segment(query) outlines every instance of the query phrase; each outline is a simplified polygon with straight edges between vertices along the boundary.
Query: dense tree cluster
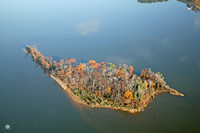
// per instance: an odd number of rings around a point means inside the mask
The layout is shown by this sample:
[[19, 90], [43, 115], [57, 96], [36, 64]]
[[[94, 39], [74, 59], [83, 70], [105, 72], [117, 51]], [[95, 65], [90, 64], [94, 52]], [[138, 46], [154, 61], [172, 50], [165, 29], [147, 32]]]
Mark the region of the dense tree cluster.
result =
[[167, 86], [163, 76], [159, 72], [157, 73], [152, 72], [151, 69], [144, 69], [141, 71], [141, 75], [134, 74], [134, 70], [133, 66], [127, 66], [126, 64], [117, 66], [111, 63], [107, 63], [103, 62], [99, 63], [91, 59], [88, 63], [80, 63], [78, 64], [75, 58], [65, 59], [66, 60], [61, 59], [60, 62], [53, 61], [53, 59], [48, 57], [44, 57], [36, 48], [29, 46], [26, 47], [26, 52], [30, 54], [35, 62], [43, 68], [45, 72], [54, 76], [58, 78], [68, 86], [74, 94], [78, 96], [83, 100], [89, 105], [98, 105], [102, 106], [107, 105], [114, 107], [121, 107], [137, 109], [146, 106], [150, 101], [153, 96], [160, 91], [170, 89], [169, 86]]

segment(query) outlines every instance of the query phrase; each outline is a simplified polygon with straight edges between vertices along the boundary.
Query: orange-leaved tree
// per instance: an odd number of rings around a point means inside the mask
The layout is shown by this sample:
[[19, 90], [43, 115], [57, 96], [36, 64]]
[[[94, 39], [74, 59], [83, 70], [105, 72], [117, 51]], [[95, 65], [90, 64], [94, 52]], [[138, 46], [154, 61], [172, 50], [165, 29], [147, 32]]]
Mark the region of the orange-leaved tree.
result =
[[88, 64], [91, 65], [96, 63], [97, 62], [93, 60], [89, 60]]
[[131, 66], [127, 69], [129, 70], [129, 73], [132, 77], [134, 69], [133, 66]]
[[121, 85], [124, 86], [124, 81], [121, 81]]
[[122, 72], [121, 67], [121, 65], [118, 69], [118, 71], [117, 76], [121, 76], [121, 70]]
[[67, 64], [73, 64], [77, 63], [76, 59], [74, 58], [68, 58], [70, 59], [66, 58], [65, 61]]
[[50, 67], [50, 65], [47, 61], [45, 65], [48, 70]]
[[70, 59], [66, 58], [65, 61], [67, 64], [73, 64], [77, 63], [76, 59], [74, 58], [68, 58]]
[[88, 63], [89, 65], [90, 66], [97, 71], [98, 67], [99, 69], [100, 64], [98, 63], [95, 62], [97, 61], [91, 60], [90, 59]]
[[81, 71], [86, 70], [86, 65], [84, 64], [79, 64], [81, 65], [76, 65], [78, 66], [74, 69], [76, 70], [80, 70]]
[[40, 52], [38, 52], [36, 56], [38, 58], [40, 58], [42, 56]]
[[128, 89], [124, 94], [125, 98], [127, 98], [133, 100], [133, 95]]
[[101, 70], [106, 70], [107, 66], [106, 68], [106, 63], [105, 62], [101, 62], [100, 65], [99, 65]]
[[30, 53], [33, 54], [34, 50], [31, 46], [30, 49]]
[[86, 70], [86, 65], [84, 64], [79, 64], [81, 65], [76, 65], [78, 66], [74, 69], [77, 70], [80, 72], [81, 76], [84, 76], [84, 72], [82, 71]]
[[143, 69], [141, 72], [141, 75], [139, 75], [143, 78], [147, 78], [148, 80], [149, 76], [148, 71], [147, 69]]
[[71, 75], [72, 73], [72, 71], [68, 71], [70, 72], [66, 72], [65, 76]]
[[42, 59], [42, 64], [43, 68], [46, 62], [45, 59]]

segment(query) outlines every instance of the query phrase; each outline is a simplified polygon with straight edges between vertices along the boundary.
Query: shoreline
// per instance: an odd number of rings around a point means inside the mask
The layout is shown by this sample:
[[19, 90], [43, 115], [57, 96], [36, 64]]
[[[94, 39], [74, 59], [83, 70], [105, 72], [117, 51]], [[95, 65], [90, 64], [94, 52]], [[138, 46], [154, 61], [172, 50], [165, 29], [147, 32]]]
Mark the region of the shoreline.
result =
[[[64, 91], [69, 94], [69, 95], [72, 99], [73, 100], [78, 103], [81, 104], [82, 104], [89, 107], [94, 108], [104, 108], [108, 109], [117, 110], [124, 111], [132, 113], [137, 113], [143, 111], [143, 107], [142, 109], [131, 109], [120, 107], [114, 107], [106, 105], [104, 106], [95, 105], [93, 106], [89, 105], [79, 98], [78, 96], [74, 95], [70, 88], [67, 87], [61, 80], [57, 78], [52, 75], [50, 75], [51, 78], [55, 80]], [[146, 107], [145, 105], [144, 109]]]
[[[119, 111], [123, 111], [131, 113], [138, 113], [144, 111], [144, 110], [148, 105], [150, 103], [145, 104], [145, 105], [141, 107], [143, 108], [136, 109], [132, 109], [121, 107], [114, 107], [107, 105], [103, 106], [97, 105], [91, 106], [93, 105], [89, 105], [78, 97], [79, 96], [74, 95], [70, 88], [68, 88], [66, 84], [63, 83], [60, 79], [55, 77], [52, 75], [49, 76], [56, 81], [59, 86], [67, 93], [69, 94], [70, 98], [72, 98], [72, 100], [80, 104], [82, 104], [89, 107], [94, 108], [104, 108]], [[168, 89], [160, 91], [158, 91], [154, 92], [149, 100], [151, 100], [157, 95], [160, 93], [168, 92], [169, 93], [173, 95], [184, 96], [183, 94], [174, 89], [170, 88], [169, 87], [169, 91]]]
[[[161, 73], [157, 72], [157, 73], [152, 72], [151, 69], [144, 69], [141, 71], [141, 75], [133, 75], [134, 70], [133, 66], [124, 66], [122, 69], [120, 65], [117, 69], [115, 64], [102, 62], [100, 64], [93, 60], [91, 60], [86, 64], [82, 64], [75, 66], [77, 62], [75, 58], [65, 59], [66, 64], [63, 66], [64, 59], [61, 59], [59, 63], [48, 57], [44, 57], [37, 49], [27, 45], [26, 49], [23, 49], [24, 52], [31, 55], [34, 62], [38, 63], [41, 67], [61, 88], [63, 90], [77, 103], [82, 104], [88, 107], [93, 108], [104, 108], [114, 110], [123, 111], [131, 113], [137, 113], [141, 112], [145, 109], [155, 96], [161, 93], [169, 93], [173, 95], [180, 96], [185, 96], [176, 90], [169, 87], [164, 80], [164, 78]], [[80, 80], [80, 85], [75, 85], [76, 79], [78, 83]], [[105, 81], [106, 77], [110, 79], [109, 81]], [[89, 91], [84, 90], [89, 86]], [[68, 81], [63, 80], [63, 76]], [[116, 89], [111, 90], [111, 86]], [[87, 66], [87, 71], [85, 70]], [[81, 94], [83, 90], [83, 95]], [[99, 69], [99, 72], [96, 71]], [[71, 77], [67, 76], [71, 75]], [[95, 86], [97, 89], [95, 90]], [[109, 67], [109, 69], [106, 68]]]

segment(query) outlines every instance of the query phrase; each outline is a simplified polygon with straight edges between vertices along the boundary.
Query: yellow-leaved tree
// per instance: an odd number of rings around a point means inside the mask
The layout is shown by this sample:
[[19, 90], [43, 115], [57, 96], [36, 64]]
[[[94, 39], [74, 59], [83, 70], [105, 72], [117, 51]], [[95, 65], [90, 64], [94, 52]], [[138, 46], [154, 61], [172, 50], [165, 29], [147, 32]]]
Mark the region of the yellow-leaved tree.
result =
[[125, 98], [127, 98], [133, 100], [133, 95], [128, 89], [124, 94]]

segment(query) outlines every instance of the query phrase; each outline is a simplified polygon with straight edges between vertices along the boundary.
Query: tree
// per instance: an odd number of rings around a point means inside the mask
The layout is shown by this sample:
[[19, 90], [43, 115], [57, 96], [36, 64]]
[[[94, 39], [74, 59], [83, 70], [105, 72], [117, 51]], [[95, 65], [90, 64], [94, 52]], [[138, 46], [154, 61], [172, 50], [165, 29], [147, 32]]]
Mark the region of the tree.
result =
[[37, 52], [36, 55], [37, 58], [40, 58], [42, 56], [40, 52]]
[[129, 73], [132, 77], [134, 69], [133, 66], [131, 66], [127, 69], [129, 70]]
[[125, 98], [133, 100], [133, 95], [128, 89], [124, 94]]
[[[97, 69], [102, 65], [93, 60], [89, 60], [88, 65], [89, 63], [89, 66], [93, 68], [93, 70], [94, 68], [96, 72], [97, 70]], [[104, 64], [103, 62], [102, 64]]]
[[50, 67], [49, 63], [47, 61], [45, 65], [48, 70]]
[[89, 60], [88, 64], [91, 65], [96, 63], [97, 62], [93, 60]]
[[74, 58], [69, 58], [71, 59], [66, 58], [65, 61], [67, 64], [73, 64], [77, 63], [76, 59]]
[[30, 52], [32, 55], [34, 51], [32, 47], [30, 47]]
[[109, 85], [107, 88], [107, 93], [110, 94], [111, 94], [111, 87]]
[[46, 62], [44, 58], [42, 60], [42, 65], [44, 68], [44, 66]]
[[62, 58], [59, 63], [60, 63], [60, 66], [62, 66], [64, 62], [64, 60]]
[[72, 71], [68, 71], [70, 72], [66, 72], [65, 76], [71, 75], [72, 73]]
[[119, 67], [118, 70], [117, 76], [119, 76], [120, 78], [121, 74], [121, 67]]
[[81, 64], [79, 65], [74, 69], [80, 72], [81, 76], [84, 76], [84, 72], [82, 72], [86, 70], [86, 65], [85, 64]]
[[106, 63], [105, 62], [101, 62], [100, 65], [100, 69], [102, 70], [106, 70], [107, 68]]

